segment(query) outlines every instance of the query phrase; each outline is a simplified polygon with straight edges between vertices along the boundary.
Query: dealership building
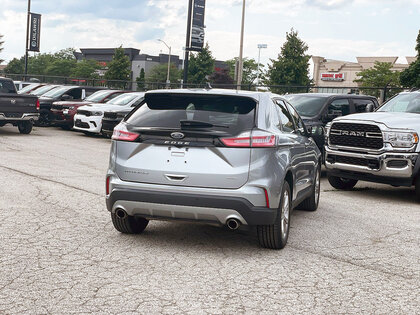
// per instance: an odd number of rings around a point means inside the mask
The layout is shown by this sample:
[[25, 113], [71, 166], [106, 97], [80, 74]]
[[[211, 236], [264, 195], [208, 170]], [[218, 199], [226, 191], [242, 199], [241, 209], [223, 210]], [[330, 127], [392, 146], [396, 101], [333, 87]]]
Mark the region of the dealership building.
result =
[[397, 63], [398, 57], [357, 57], [357, 62], [352, 62], [328, 59], [320, 56], [312, 56], [312, 60], [314, 64], [313, 79], [315, 86], [319, 87], [318, 92], [344, 92], [345, 88], [350, 88], [349, 89], [358, 87], [358, 83], [353, 81], [358, 78], [357, 74], [363, 70], [373, 68], [376, 61], [383, 62], [387, 62], [392, 64], [391, 70], [396, 71], [401, 71], [407, 68], [410, 64], [416, 60], [416, 57], [406, 57], [407, 64]]
[[[141, 70], [143, 67], [146, 77], [154, 67], [161, 64], [168, 64], [169, 54], [160, 54], [156, 56], [145, 54], [141, 54], [139, 49], [131, 48], [124, 48], [125, 55], [129, 57], [131, 72], [131, 80], [135, 80], [140, 74]], [[102, 76], [106, 72], [108, 63], [112, 60], [115, 52], [115, 48], [83, 48], [78, 52], [74, 52], [75, 58], [78, 60], [96, 60], [104, 67], [99, 72]], [[182, 69], [183, 61], [178, 55], [171, 55], [171, 63], [176, 65], [180, 69]], [[228, 68], [226, 62], [215, 60], [215, 71]]]

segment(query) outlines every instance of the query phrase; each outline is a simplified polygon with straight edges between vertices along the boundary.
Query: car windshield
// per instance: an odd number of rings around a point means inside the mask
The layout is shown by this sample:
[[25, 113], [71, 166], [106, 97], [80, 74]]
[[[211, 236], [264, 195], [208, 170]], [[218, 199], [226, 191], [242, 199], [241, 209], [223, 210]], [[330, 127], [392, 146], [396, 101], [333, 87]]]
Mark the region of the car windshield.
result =
[[58, 88], [58, 86], [55, 86], [47, 85], [30, 92], [31, 95], [41, 96], [47, 92], [52, 90]]
[[292, 94], [288, 95], [284, 95], [284, 98], [290, 102], [293, 105], [297, 111], [301, 116], [309, 117], [313, 117], [320, 113], [325, 102], [328, 96], [301, 95], [295, 95]]
[[31, 84], [25, 87], [18, 91], [20, 92], [17, 93], [21, 94], [28, 93], [26, 92], [30, 91], [40, 85], [37, 83], [33, 84]]
[[380, 112], [399, 112], [416, 113], [420, 113], [420, 93], [404, 93], [397, 96], [391, 99], [387, 102], [381, 107], [376, 111]]
[[101, 101], [108, 96], [108, 95], [113, 92], [109, 91], [105, 90], [106, 91], [98, 91], [89, 96], [84, 99], [84, 101], [93, 102], [99, 102]]
[[107, 104], [124, 106], [125, 105], [129, 104], [130, 102], [139, 97], [139, 95], [137, 94], [123, 94], [107, 102]]
[[70, 89], [67, 87], [59, 87], [61, 88], [54, 89], [42, 95], [43, 97], [47, 97], [54, 98], [59, 96], [63, 94]]

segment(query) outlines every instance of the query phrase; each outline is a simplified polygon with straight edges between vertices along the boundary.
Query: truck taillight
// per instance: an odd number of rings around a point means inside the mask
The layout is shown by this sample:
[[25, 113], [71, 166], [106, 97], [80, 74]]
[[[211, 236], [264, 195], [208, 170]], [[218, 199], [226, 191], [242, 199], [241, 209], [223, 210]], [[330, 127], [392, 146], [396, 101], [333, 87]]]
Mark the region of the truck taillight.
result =
[[120, 124], [119, 123], [114, 129], [112, 137], [113, 140], [126, 141], [135, 141], [139, 136], [139, 134], [135, 133], [129, 132], [124, 125]]
[[36, 104], [36, 108], [39, 112], [40, 108], [40, 103], [38, 98], [37, 99]]
[[231, 147], [247, 147], [245, 148], [254, 147], [272, 147], [276, 146], [276, 136], [272, 134], [259, 132], [255, 134], [254, 133], [249, 137], [222, 138], [221, 139], [222, 143], [226, 146]]

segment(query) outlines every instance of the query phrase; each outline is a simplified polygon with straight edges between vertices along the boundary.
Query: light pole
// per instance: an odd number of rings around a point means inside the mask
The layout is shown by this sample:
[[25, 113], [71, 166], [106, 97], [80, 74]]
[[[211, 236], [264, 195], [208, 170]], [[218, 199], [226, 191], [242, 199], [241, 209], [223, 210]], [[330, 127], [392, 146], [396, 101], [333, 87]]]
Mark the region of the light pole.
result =
[[240, 49], [238, 67], [237, 85], [237, 89], [241, 89], [242, 80], [243, 72], [243, 50], [244, 30], [245, 10], [245, 0], [243, 0], [242, 15], [241, 30], [240, 45]]
[[170, 86], [170, 69], [171, 53], [171, 47], [164, 41], [160, 39], [157, 40], [161, 42], [168, 48], [169, 52], [168, 65], [167, 75], [167, 79], [166, 82], [168, 89]]
[[259, 53], [258, 56], [257, 73], [257, 80], [256, 78], [257, 87], [258, 89], [259, 83], [260, 66], [260, 59], [261, 53], [261, 49], [265, 49], [267, 48], [267, 44], [258, 44]]

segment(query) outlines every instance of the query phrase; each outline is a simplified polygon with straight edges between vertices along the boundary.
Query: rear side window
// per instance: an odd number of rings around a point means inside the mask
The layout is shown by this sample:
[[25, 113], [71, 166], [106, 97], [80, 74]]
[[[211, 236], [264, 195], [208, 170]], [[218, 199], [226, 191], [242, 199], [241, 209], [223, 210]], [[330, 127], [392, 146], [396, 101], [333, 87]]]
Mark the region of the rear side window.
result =
[[339, 99], [332, 101], [330, 105], [328, 107], [328, 113], [329, 117], [337, 117], [344, 116], [350, 114], [350, 107], [349, 100], [347, 99]]
[[353, 101], [355, 108], [356, 113], [362, 113], [366, 112], [366, 106], [369, 104], [373, 105], [375, 108], [375, 105], [373, 101], [368, 99], [353, 99]]
[[278, 106], [278, 111], [280, 118], [280, 119], [282, 126], [282, 130], [285, 132], [290, 133], [294, 132], [295, 128], [294, 126], [293, 119], [287, 108], [285, 103], [281, 100], [277, 100], [276, 102]]
[[3, 81], [0, 81], [0, 93], [16, 93], [16, 91], [13, 83], [7, 80]]
[[188, 94], [165, 94], [146, 94], [145, 99], [145, 104], [139, 108], [127, 118], [127, 122], [137, 127], [149, 127], [179, 129], [181, 128], [181, 121], [188, 121], [197, 124], [201, 122], [206, 124], [206, 130], [210, 129], [219, 130], [234, 135], [246, 130], [251, 130], [255, 124], [255, 119], [256, 101], [251, 98], [236, 96]]

